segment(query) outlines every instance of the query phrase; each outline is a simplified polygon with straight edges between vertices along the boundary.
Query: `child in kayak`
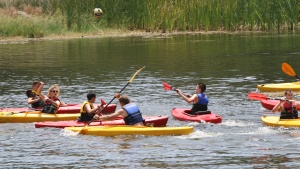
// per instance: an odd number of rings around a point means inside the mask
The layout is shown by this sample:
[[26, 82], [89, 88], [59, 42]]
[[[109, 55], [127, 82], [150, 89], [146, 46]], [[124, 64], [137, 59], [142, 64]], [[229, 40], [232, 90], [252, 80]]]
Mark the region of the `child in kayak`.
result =
[[300, 107], [300, 103], [293, 100], [293, 94], [291, 90], [287, 90], [284, 92], [285, 98], [280, 100], [280, 101], [272, 110], [273, 113], [278, 112], [278, 111], [281, 112], [280, 119], [298, 119], [298, 114], [297, 107]]
[[78, 121], [81, 122], [88, 121], [92, 120], [95, 115], [96, 112], [100, 111], [103, 107], [104, 106], [102, 102], [100, 106], [94, 107], [93, 103], [95, 102], [96, 98], [96, 94], [94, 93], [88, 93], [87, 96], [87, 101], [84, 101], [82, 104], [82, 106], [80, 110], [81, 115], [82, 116], [78, 117]]
[[39, 95], [37, 91], [40, 86], [41, 83], [38, 81], [34, 81], [32, 84], [32, 88], [31, 90], [27, 90], [26, 93], [26, 94], [28, 98], [28, 104], [31, 104], [32, 108], [41, 108], [43, 107], [45, 103], [44, 102]]
[[123, 116], [123, 119], [126, 125], [140, 126], [144, 126], [144, 120], [140, 111], [137, 105], [131, 102], [128, 96], [120, 96], [119, 92], [118, 94], [117, 92], [115, 95], [115, 98], [119, 99], [119, 102], [122, 108], [113, 113], [109, 115], [105, 115], [99, 116], [100, 115], [95, 115], [94, 119], [102, 120], [105, 121], [112, 120], [120, 115]]
[[176, 89], [176, 91], [185, 101], [189, 103], [193, 103], [193, 106], [191, 110], [192, 110], [191, 114], [199, 114], [199, 111], [207, 111], [208, 107], [207, 108], [209, 100], [207, 96], [204, 93], [204, 92], [206, 89], [206, 85], [203, 83], [198, 83], [196, 86], [196, 93], [192, 95], [193, 96], [183, 94], [179, 89]]
[[59, 86], [55, 84], [51, 86], [48, 90], [47, 96], [46, 96], [43, 94], [41, 92], [44, 86], [44, 84], [43, 82], [39, 82], [41, 83], [40, 86], [37, 91], [41, 98], [42, 99], [44, 100], [45, 104], [42, 109], [43, 114], [44, 113], [55, 114], [57, 111], [59, 107], [67, 106], [67, 104], [66, 104], [57, 97], [60, 95], [60, 88]]

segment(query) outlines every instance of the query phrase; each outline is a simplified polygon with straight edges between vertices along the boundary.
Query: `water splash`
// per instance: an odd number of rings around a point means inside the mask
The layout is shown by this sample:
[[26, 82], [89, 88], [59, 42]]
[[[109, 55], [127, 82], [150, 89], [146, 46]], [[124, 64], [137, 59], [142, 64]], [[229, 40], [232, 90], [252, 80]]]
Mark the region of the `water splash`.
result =
[[227, 126], [233, 127], [234, 126], [242, 127], [249, 126], [255, 126], [256, 124], [252, 122], [247, 122], [239, 120], [227, 120], [223, 122], [222, 125]]
[[71, 136], [77, 136], [80, 134], [77, 132], [75, 132], [71, 130], [66, 129], [62, 129], [60, 135], [63, 136], [68, 136], [66, 137]]
[[209, 132], [197, 130], [196, 131], [188, 135], [176, 136], [176, 138], [183, 139], [198, 139], [203, 138], [214, 137], [218, 137], [224, 135], [224, 133], [216, 132]]
[[252, 130], [247, 132], [243, 132], [239, 134], [248, 135], [259, 135], [274, 134], [279, 133], [280, 131], [271, 127], [260, 127], [255, 130]]

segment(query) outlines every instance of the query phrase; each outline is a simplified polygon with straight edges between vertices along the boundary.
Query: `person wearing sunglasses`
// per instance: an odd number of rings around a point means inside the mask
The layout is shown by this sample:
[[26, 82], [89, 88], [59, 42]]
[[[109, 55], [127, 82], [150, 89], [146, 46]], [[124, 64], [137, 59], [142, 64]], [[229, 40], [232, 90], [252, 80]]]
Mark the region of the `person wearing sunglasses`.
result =
[[45, 101], [45, 105], [43, 106], [42, 111], [44, 113], [55, 114], [60, 106], [65, 106], [67, 105], [58, 98], [58, 97], [60, 94], [60, 88], [59, 86], [55, 84], [51, 86], [48, 90], [47, 96], [43, 95], [41, 92], [44, 86], [44, 84], [45, 83], [41, 82], [40, 87], [38, 89], [38, 93], [43, 100]]
[[43, 107], [45, 103], [44, 102], [39, 95], [37, 91], [40, 86], [41, 83], [38, 81], [34, 81], [32, 84], [32, 88], [31, 90], [27, 90], [26, 93], [26, 94], [28, 98], [27, 103], [32, 105], [30, 106], [33, 108], [39, 108]]

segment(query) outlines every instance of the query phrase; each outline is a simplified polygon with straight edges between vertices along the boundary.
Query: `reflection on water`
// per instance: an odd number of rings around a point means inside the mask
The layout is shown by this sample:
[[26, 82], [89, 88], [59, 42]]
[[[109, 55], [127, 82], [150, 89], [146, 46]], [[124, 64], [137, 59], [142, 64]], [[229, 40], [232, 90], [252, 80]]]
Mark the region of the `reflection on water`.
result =
[[[124, 90], [124, 94], [129, 95], [132, 101], [137, 103], [144, 115], [169, 115], [168, 126], [194, 126], [195, 132], [186, 136], [165, 136], [161, 137], [139, 136], [127, 136], [101, 137], [82, 135], [71, 135], [60, 129], [46, 128], [35, 129], [33, 123], [23, 124], [0, 124], [0, 152], [1, 168], [41, 168], [45, 167], [58, 168], [179, 168], [276, 168], [281, 167], [292, 168], [299, 167], [299, 134], [298, 129], [275, 128], [264, 126], [261, 122], [260, 117], [263, 113], [260, 102], [249, 100], [247, 96], [249, 92], [256, 91], [256, 84], [287, 82], [295, 81], [295, 78], [288, 76], [282, 72], [281, 67], [282, 62], [287, 62], [292, 65], [296, 72], [300, 72], [298, 34], [273, 35], [269, 34], [259, 33], [255, 34], [213, 34], [177, 35], [165, 37], [139, 37], [35, 41], [17, 44], [0, 44], [0, 64], [1, 68], [0, 79], [0, 107], [27, 107], [25, 91], [30, 88], [33, 80], [40, 80], [46, 83], [45, 90], [53, 84], [59, 84], [61, 88], [61, 99], [68, 103], [80, 103], [84, 101], [88, 92], [93, 90], [97, 95], [97, 99], [102, 98], [107, 102], [113, 99], [114, 93], [121, 90], [140, 67], [146, 66]], [[223, 116], [223, 124], [194, 123], [175, 120], [171, 115], [172, 108], [176, 107], [191, 108], [191, 106], [183, 101], [175, 91], [164, 91], [162, 80], [186, 93], [194, 93], [196, 82], [203, 82], [207, 84], [206, 94], [210, 97], [209, 109], [215, 113]], [[271, 97], [280, 97], [282, 93], [264, 93]]]

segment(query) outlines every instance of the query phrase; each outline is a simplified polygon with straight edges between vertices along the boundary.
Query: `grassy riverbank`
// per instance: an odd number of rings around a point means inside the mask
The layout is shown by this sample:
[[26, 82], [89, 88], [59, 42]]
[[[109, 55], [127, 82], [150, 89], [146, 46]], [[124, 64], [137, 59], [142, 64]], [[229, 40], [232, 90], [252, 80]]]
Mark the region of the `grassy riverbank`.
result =
[[[83, 36], [99, 36], [120, 35], [124, 34], [129, 35], [136, 33], [138, 34], [147, 32], [156, 33], [190, 32], [209, 31], [269, 31], [298, 30], [298, 21], [300, 9], [300, 0], [232, 0], [228, 1], [218, 0], [163, 0], [91, 0], [86, 1], [78, 0], [59, 0], [51, 1], [29, 0], [0, 0], [0, 38], [24, 37], [29, 38], [54, 37]], [[96, 7], [100, 7], [103, 11], [103, 16], [99, 19], [93, 17], [92, 10]]]

